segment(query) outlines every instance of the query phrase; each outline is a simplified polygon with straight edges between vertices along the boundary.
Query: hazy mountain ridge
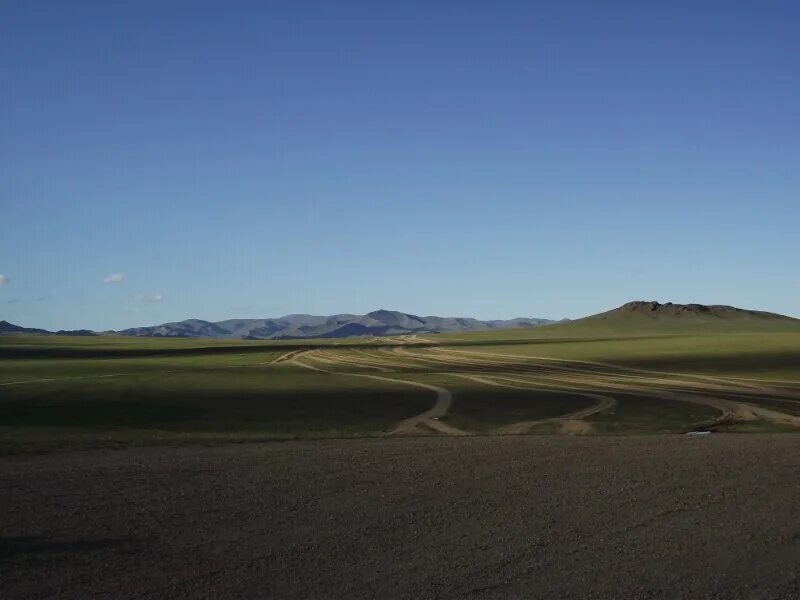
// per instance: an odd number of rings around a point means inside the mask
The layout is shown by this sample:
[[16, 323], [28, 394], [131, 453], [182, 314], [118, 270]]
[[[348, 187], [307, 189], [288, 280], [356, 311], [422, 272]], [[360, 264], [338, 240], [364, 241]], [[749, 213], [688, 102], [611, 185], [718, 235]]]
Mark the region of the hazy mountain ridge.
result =
[[396, 335], [416, 333], [430, 333], [464, 331], [478, 331], [490, 329], [536, 327], [556, 322], [548, 319], [530, 318], [483, 321], [479, 319], [429, 316], [423, 317], [411, 314], [381, 309], [364, 315], [343, 314], [328, 316], [297, 314], [271, 319], [233, 319], [217, 322], [211, 322], [194, 319], [154, 326], [126, 329], [116, 333], [129, 336], [166, 337], [205, 337], [223, 339], [291, 339], [339, 337], [366, 335]]
[[0, 320], [0, 335], [26, 334], [83, 336], [100, 335], [118, 335], [138, 337], [165, 337], [262, 340], [277, 339], [339, 338], [354, 336], [382, 336], [447, 332], [461, 332], [529, 328], [568, 322], [577, 326], [605, 323], [612, 327], [662, 327], [691, 326], [710, 327], [715, 324], [742, 327], [800, 327], [800, 319], [769, 312], [717, 305], [661, 303], [654, 301], [633, 301], [611, 310], [572, 321], [522, 317], [508, 320], [484, 320], [462, 317], [422, 316], [382, 309], [364, 315], [342, 314], [326, 316], [295, 314], [269, 319], [231, 319], [215, 322], [196, 319], [97, 333], [87, 330], [53, 332], [41, 329], [23, 327]]
[[0, 335], [7, 334], [27, 334], [50, 335], [83, 336], [91, 336], [98, 335], [97, 333], [92, 331], [83, 329], [79, 330], [59, 330], [55, 332], [37, 328], [29, 328], [16, 325], [4, 320], [0, 322]]
[[0, 322], [0, 334], [13, 334], [17, 333], [36, 334], [49, 334], [50, 332], [42, 329], [28, 328], [16, 325], [4, 320]]

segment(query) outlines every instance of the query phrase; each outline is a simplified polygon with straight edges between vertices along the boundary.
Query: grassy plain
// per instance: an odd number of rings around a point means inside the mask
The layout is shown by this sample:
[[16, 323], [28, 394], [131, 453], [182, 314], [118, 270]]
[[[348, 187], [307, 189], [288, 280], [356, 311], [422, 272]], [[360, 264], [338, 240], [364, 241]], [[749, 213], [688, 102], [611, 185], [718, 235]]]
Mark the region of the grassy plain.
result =
[[609, 362], [629, 367], [711, 374], [728, 374], [740, 377], [773, 378], [777, 380], [800, 380], [800, 323], [762, 324], [727, 322], [705, 324], [624, 322], [620, 323], [575, 322], [554, 325], [533, 330], [512, 330], [481, 332], [470, 334], [444, 334], [436, 337], [437, 342], [455, 346], [469, 346], [478, 351], [567, 359]]
[[720, 431], [800, 431], [800, 328], [793, 324], [711, 323], [577, 322], [533, 329], [361, 339], [266, 342], [104, 337], [0, 336], [0, 437], [3, 451], [76, 446], [402, 435], [561, 433], [600, 434], [679, 432], [708, 428]]

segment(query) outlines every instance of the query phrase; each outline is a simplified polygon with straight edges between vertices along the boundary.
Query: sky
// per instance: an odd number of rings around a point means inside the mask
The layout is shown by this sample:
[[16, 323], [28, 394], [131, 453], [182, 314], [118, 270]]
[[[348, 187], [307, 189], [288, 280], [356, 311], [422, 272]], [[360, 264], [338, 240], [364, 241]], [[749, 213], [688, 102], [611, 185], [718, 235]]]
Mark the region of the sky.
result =
[[363, 313], [383, 307], [417, 314], [487, 318], [585, 316], [635, 299], [728, 304], [800, 316], [800, 39], [798, 2], [535, 2], [161, 1], [2, 0], [0, 15], [0, 318], [30, 327], [115, 329], [193, 318], [261, 318], [293, 313]]

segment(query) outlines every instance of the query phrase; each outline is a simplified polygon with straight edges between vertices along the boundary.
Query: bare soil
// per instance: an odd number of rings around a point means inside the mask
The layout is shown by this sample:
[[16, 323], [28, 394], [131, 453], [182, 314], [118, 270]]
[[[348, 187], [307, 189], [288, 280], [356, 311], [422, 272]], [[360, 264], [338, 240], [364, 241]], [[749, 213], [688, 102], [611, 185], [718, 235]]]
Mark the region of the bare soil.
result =
[[0, 457], [0, 584], [6, 598], [800, 598], [800, 435], [713, 435], [701, 439], [682, 436], [612, 437], [436, 437], [92, 451]]

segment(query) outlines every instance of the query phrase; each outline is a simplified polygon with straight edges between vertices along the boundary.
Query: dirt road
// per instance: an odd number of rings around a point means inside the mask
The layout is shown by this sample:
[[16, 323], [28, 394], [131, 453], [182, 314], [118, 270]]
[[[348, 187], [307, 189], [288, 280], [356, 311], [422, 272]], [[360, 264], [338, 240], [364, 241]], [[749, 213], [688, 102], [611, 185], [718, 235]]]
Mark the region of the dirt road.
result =
[[[364, 378], [430, 390], [436, 394], [436, 399], [434, 404], [430, 409], [401, 421], [391, 433], [395, 435], [402, 435], [419, 433], [421, 428], [448, 435], [465, 435], [466, 432], [438, 420], [447, 414], [452, 402], [452, 394], [448, 389], [420, 382], [382, 376], [327, 369], [309, 364], [306, 360], [318, 360], [325, 363], [331, 362], [321, 353], [314, 351], [304, 353], [304, 361], [298, 360], [296, 356], [289, 359], [292, 363], [308, 369], [344, 376]], [[384, 367], [373, 367], [386, 371]], [[357, 364], [355, 366], [367, 366]]]
[[[459, 375], [489, 385], [513, 387], [505, 373], [513, 373], [517, 375], [512, 381], [531, 387], [544, 384], [585, 394], [589, 392], [618, 393], [634, 393], [644, 396], [706, 405], [721, 410], [717, 422], [724, 423], [762, 419], [780, 425], [800, 428], [800, 417], [755, 404], [725, 398], [743, 393], [757, 394], [764, 398], [797, 401], [800, 397], [799, 391], [704, 375], [689, 375], [623, 367], [599, 362], [565, 360], [552, 358], [532, 357], [448, 349], [437, 347], [426, 352], [411, 353], [405, 348], [397, 349], [405, 356], [464, 369], [479, 369], [482, 377]], [[557, 419], [567, 425], [562, 430], [567, 433], [585, 433], [591, 430], [589, 423], [579, 423], [570, 415], [563, 415]], [[540, 422], [531, 421], [512, 424], [501, 429], [499, 433], [521, 433]], [[599, 410], [590, 411], [589, 415], [608, 409], [599, 403]]]
[[[758, 401], [799, 402], [800, 391], [706, 375], [682, 374], [624, 367], [606, 363], [511, 355], [437, 347], [414, 347], [409, 344], [394, 344], [369, 350], [359, 349], [316, 350], [302, 354], [303, 361], [296, 363], [306, 366], [305, 361], [311, 360], [326, 366], [317, 370], [359, 377], [367, 377], [427, 388], [437, 393], [436, 403], [432, 409], [403, 421], [395, 428], [394, 433], [426, 433], [432, 430], [440, 433], [465, 434], [439, 419], [446, 418], [453, 401], [451, 392], [445, 388], [416, 382], [407, 377], [418, 373], [437, 374], [446, 378], [467, 379], [484, 386], [587, 396], [595, 400], [595, 405], [584, 410], [545, 420], [532, 420], [510, 423], [493, 431], [502, 434], [521, 434], [545, 422], [559, 423], [561, 433], [584, 434], [593, 431], [588, 417], [612, 409], [616, 403], [615, 394], [630, 394], [670, 401], [695, 403], [714, 408], [720, 411], [715, 423], [725, 425], [741, 422], [763, 420], [782, 426], [800, 428], [800, 416], [779, 411], [773, 406], [759, 406]], [[381, 377], [362, 373], [366, 370], [406, 374], [406, 379]], [[297, 361], [298, 355], [292, 355], [287, 362]]]
[[613, 409], [617, 404], [616, 400], [609, 396], [589, 393], [571, 392], [549, 389], [540, 387], [536, 388], [529, 384], [523, 385], [504, 382], [509, 380], [501, 380], [461, 374], [458, 376], [487, 385], [523, 390], [542, 391], [549, 393], [558, 393], [589, 397], [596, 401], [595, 405], [570, 413], [548, 419], [525, 421], [513, 423], [495, 429], [492, 433], [503, 434], [522, 434], [527, 432], [533, 427], [540, 424], [550, 422], [560, 423], [562, 433], [577, 433], [584, 434], [591, 431], [591, 424], [583, 420], [592, 415]]
[[800, 488], [796, 458], [800, 451], [800, 435], [714, 435], [696, 440], [685, 436], [621, 437], [436, 437], [99, 451], [0, 458], [0, 578], [3, 598], [121, 599], [164, 598], [616, 598], [800, 598]]

